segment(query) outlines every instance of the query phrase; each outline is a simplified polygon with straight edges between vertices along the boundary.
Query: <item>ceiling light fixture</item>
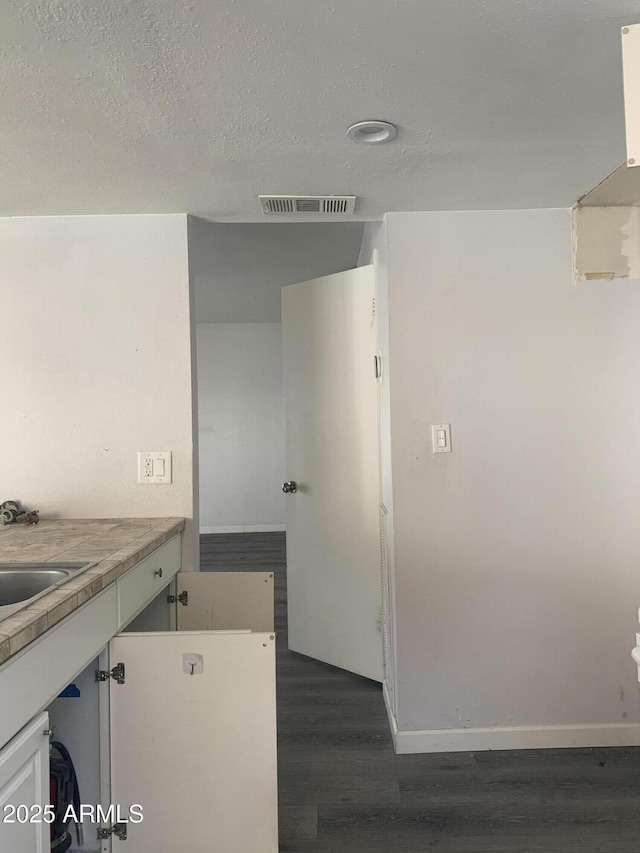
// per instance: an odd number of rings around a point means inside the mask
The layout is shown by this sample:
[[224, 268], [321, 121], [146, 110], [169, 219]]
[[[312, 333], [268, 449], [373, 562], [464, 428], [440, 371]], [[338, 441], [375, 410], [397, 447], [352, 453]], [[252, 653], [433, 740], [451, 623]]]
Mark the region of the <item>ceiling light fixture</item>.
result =
[[377, 144], [386, 142], [394, 139], [397, 133], [397, 128], [389, 122], [377, 120], [367, 120], [358, 122], [350, 126], [347, 131], [347, 135], [352, 141], [365, 144]]

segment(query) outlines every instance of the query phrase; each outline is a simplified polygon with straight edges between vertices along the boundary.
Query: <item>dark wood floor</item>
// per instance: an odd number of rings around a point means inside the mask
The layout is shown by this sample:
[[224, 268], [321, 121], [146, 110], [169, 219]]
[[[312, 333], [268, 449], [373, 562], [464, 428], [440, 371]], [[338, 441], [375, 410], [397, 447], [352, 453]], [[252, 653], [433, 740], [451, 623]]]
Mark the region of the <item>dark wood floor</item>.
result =
[[394, 754], [380, 688], [377, 684], [288, 651], [287, 638], [285, 543], [284, 533], [205, 535], [201, 536], [201, 568], [208, 570], [273, 570], [275, 575], [281, 852], [290, 853], [540, 853], [640, 853], [640, 748], [485, 752], [398, 756]]

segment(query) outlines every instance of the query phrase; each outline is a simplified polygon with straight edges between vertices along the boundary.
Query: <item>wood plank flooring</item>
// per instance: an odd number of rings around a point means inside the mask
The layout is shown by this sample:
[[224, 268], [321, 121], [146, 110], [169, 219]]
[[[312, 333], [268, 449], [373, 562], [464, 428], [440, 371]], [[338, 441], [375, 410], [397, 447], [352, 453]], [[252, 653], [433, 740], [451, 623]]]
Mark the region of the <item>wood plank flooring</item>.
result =
[[280, 853], [570, 853], [640, 853], [640, 748], [514, 751], [395, 756], [379, 684], [287, 651], [285, 535], [280, 533], [202, 535], [200, 560], [204, 571], [274, 571], [276, 603], [280, 826]]

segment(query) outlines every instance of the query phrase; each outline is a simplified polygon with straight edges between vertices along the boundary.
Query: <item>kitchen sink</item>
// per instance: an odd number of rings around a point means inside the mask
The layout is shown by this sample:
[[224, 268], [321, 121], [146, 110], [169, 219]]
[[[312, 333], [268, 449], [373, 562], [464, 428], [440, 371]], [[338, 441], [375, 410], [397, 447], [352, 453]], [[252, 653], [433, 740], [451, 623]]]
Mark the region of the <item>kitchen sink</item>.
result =
[[32, 603], [43, 595], [89, 567], [93, 563], [63, 562], [39, 563], [0, 563], [0, 620], [5, 618], [25, 606]]

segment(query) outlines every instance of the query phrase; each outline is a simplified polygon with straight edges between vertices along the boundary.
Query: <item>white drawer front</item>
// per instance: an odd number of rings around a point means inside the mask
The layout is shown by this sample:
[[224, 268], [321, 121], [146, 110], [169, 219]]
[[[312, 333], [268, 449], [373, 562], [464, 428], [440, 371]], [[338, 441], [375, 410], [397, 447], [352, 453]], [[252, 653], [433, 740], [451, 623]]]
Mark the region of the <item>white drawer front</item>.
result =
[[122, 628], [132, 620], [159, 592], [167, 586], [180, 568], [181, 562], [181, 536], [176, 536], [143, 560], [123, 576], [117, 580], [118, 628]]

